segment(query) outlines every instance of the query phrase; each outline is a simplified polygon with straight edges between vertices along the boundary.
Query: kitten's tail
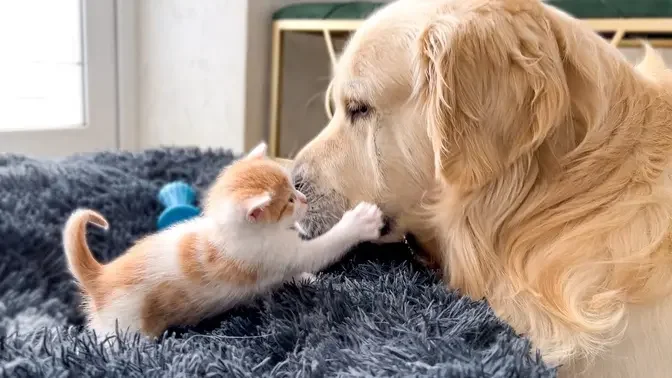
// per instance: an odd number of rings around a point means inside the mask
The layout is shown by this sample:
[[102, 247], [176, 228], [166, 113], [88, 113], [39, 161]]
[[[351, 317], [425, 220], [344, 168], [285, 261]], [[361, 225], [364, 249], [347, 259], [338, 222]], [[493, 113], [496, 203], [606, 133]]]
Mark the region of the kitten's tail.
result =
[[97, 278], [101, 274], [103, 267], [93, 256], [88, 246], [86, 238], [86, 227], [89, 222], [106, 230], [110, 227], [107, 221], [102, 215], [92, 210], [86, 209], [78, 209], [71, 215], [67, 221], [63, 231], [63, 240], [64, 248], [70, 272], [83, 287], [89, 287]]

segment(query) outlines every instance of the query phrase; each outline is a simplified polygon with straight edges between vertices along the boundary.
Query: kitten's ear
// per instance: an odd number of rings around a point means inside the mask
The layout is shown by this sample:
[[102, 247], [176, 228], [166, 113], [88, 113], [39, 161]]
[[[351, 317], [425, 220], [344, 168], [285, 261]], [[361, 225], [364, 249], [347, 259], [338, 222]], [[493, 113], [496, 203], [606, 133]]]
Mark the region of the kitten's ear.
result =
[[266, 208], [271, 202], [271, 198], [270, 194], [264, 194], [259, 196], [253, 197], [245, 201], [246, 217], [248, 221], [255, 223], [259, 220]]
[[267, 144], [263, 142], [259, 144], [248, 153], [245, 157], [245, 159], [261, 159], [266, 157], [267, 153]]

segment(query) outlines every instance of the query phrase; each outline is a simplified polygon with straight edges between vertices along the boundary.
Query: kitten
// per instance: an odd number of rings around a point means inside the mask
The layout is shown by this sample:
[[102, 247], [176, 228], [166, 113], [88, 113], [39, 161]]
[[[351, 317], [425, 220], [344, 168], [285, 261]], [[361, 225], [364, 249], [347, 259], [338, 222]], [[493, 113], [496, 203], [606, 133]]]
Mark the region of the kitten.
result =
[[82, 289], [89, 326], [101, 335], [114, 333], [118, 324], [120, 330], [138, 331], [152, 337], [160, 336], [169, 326], [191, 325], [293, 279], [310, 279], [315, 276], [307, 272], [317, 272], [340, 258], [357, 243], [379, 239], [383, 225], [382, 212], [374, 205], [362, 203], [346, 213], [333, 228], [322, 236], [311, 240], [302, 240], [294, 226], [305, 214], [308, 206], [306, 196], [294, 189], [289, 173], [278, 164], [266, 157], [266, 146], [262, 143], [246, 156], [223, 170], [210, 189], [204, 202], [203, 215], [142, 239], [121, 256], [104, 266], [96, 261], [88, 247], [86, 239], [86, 224], [91, 223], [107, 230], [109, 222], [94, 210], [78, 209], [68, 219], [63, 232], [64, 247], [70, 270]]

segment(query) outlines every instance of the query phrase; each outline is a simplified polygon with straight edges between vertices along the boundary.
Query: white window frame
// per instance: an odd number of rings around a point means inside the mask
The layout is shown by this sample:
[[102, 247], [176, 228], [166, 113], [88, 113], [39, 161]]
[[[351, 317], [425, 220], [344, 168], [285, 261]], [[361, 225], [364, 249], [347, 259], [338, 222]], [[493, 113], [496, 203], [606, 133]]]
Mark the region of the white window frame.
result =
[[49, 157], [58, 157], [83, 152], [90, 152], [122, 148], [135, 149], [136, 145], [135, 94], [136, 71], [135, 62], [135, 37], [136, 27], [135, 6], [132, 0], [82, 0], [84, 90], [85, 111], [84, 116], [84, 126], [67, 128], [0, 132], [0, 152], [7, 152]]

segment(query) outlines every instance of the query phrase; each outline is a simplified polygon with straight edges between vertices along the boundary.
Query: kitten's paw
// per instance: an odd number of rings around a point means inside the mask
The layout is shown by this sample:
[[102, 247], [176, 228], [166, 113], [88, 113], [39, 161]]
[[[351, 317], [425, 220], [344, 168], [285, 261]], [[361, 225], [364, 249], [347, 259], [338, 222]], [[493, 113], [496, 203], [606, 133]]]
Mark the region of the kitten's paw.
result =
[[307, 272], [303, 272], [292, 277], [291, 281], [293, 281], [298, 284], [311, 284], [317, 281], [317, 279], [316, 275]]
[[384, 224], [382, 212], [376, 205], [364, 202], [360, 202], [354, 209], [348, 211], [344, 214], [342, 219], [343, 225], [347, 230], [357, 236], [359, 241], [372, 241], [380, 238], [382, 228]]

